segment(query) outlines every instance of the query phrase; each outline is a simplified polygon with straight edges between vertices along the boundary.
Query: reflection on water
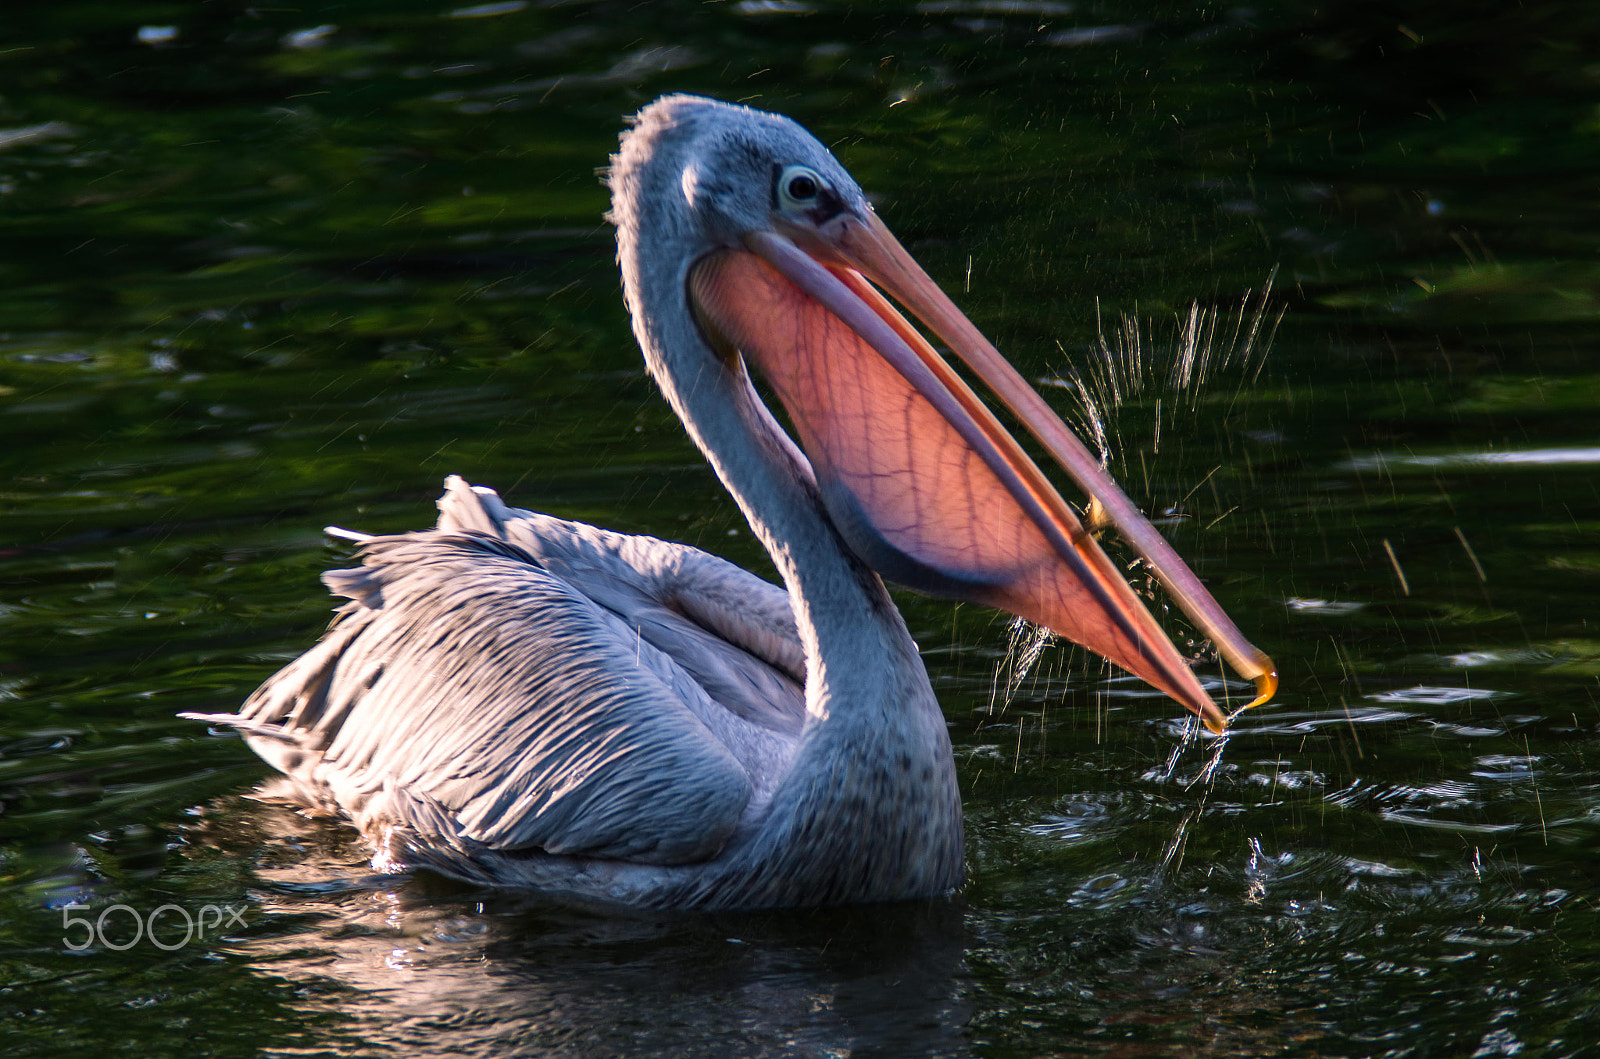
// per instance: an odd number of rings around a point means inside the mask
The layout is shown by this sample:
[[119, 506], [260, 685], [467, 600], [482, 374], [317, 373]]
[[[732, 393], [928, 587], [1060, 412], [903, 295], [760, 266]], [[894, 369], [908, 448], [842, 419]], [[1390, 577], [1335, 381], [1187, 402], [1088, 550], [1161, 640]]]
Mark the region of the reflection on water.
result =
[[[0, 1037], [15, 1052], [557, 1054], [1576, 1055], [1593, 1046], [1600, 950], [1594, 871], [1600, 844], [1597, 419], [1600, 397], [1593, 69], [1600, 19], [1590, 5], [1409, 5], [1404, 24], [1372, 5], [1122, 6], [1040, 3], [613, 5], [351, 0], [337, 4], [94, 5], [16, 0], [0, 60]], [[901, 597], [949, 720], [968, 812], [971, 885], [958, 903], [749, 917], [639, 917], [372, 873], [339, 827], [238, 800], [265, 772], [236, 738], [173, 717], [228, 709], [315, 638], [331, 609], [316, 574], [350, 557], [324, 524], [382, 533], [426, 524], [443, 475], [458, 472], [553, 514], [700, 544], [759, 571], [771, 568], [645, 376], [621, 309], [597, 167], [613, 148], [620, 116], [667, 90], [701, 91], [789, 111], [834, 146], [920, 260], [1063, 410], [1089, 395], [1114, 469], [1247, 632], [1283, 666], [1283, 692], [1212, 740], [1147, 688], [977, 608]], [[65, 946], [62, 917], [121, 905], [244, 908], [244, 923], [175, 950]], [[1151, 592], [1188, 653], [1210, 653]]]
[[1341, 465], [1342, 469], [1368, 471], [1402, 468], [1425, 468], [1447, 470], [1466, 470], [1507, 466], [1550, 467], [1568, 465], [1591, 465], [1600, 462], [1600, 447], [1581, 447], [1516, 451], [1448, 453], [1427, 455], [1407, 454], [1380, 454], [1350, 459]]
[[[341, 1050], [382, 1055], [399, 1046], [408, 1054], [505, 1054], [533, 1049], [550, 1054], [639, 1054], [964, 1055], [971, 1051], [962, 1030], [971, 1016], [965, 985], [963, 909], [956, 901], [785, 915], [662, 916], [572, 907], [534, 896], [462, 891], [439, 881], [358, 874], [348, 860], [300, 856], [263, 869], [257, 913], [287, 926], [234, 939], [226, 951], [304, 989], [306, 1015], [338, 1014]], [[276, 811], [261, 811], [278, 842], [300, 845], [310, 824]]]

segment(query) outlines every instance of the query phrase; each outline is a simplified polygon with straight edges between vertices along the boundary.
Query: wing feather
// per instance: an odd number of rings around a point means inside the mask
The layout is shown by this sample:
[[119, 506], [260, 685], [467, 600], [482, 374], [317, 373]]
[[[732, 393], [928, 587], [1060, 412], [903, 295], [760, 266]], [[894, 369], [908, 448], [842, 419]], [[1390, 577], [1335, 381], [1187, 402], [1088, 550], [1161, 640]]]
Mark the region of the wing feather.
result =
[[785, 592], [711, 556], [680, 545], [614, 534], [506, 507], [493, 493], [450, 480], [437, 530], [367, 540], [361, 567], [324, 575], [331, 590], [351, 598], [319, 645], [265, 683], [235, 715], [206, 716], [241, 728], [255, 750], [319, 800], [338, 804], [369, 832], [400, 824], [428, 841], [469, 853], [476, 847], [549, 852], [664, 864], [693, 862], [713, 856], [765, 798], [786, 767], [803, 718], [803, 662]]

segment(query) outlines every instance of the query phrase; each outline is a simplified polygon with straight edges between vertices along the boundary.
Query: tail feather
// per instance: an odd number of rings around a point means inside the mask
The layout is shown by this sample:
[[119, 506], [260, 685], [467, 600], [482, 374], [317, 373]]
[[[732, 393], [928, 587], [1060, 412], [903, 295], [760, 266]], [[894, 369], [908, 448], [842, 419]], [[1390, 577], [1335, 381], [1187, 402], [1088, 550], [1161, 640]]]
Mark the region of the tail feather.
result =
[[502, 540], [506, 538], [505, 522], [514, 515], [491, 487], [472, 486], [459, 476], [450, 474], [445, 480], [445, 492], [437, 502], [440, 513], [438, 530], [476, 533]]

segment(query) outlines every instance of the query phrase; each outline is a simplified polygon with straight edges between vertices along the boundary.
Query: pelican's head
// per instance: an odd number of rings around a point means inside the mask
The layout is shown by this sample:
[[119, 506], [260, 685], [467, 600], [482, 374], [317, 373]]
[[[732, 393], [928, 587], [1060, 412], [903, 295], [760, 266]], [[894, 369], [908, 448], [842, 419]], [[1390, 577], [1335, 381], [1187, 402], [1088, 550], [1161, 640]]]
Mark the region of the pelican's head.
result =
[[[796, 122], [778, 115], [695, 96], [669, 95], [649, 105], [633, 119], [608, 172], [613, 199], [610, 217], [618, 231], [619, 255], [628, 287], [637, 286], [637, 277], [628, 277], [629, 264], [658, 269], [670, 263], [682, 269], [715, 250], [746, 248], [751, 237], [775, 233], [817, 252], [839, 239], [843, 226], [875, 215], [861, 188], [827, 148]], [[658, 260], [635, 262], [632, 252], [637, 238], [647, 233]]]
[[611, 185], [625, 289], [643, 341], [652, 324], [639, 302], [646, 282], [689, 302], [707, 345], [724, 360], [739, 358], [755, 366], [785, 406], [831, 519], [853, 551], [886, 577], [929, 593], [983, 602], [1026, 617], [1106, 657], [1166, 692], [1220, 732], [1226, 719], [1070, 506], [983, 401], [883, 295], [879, 288], [921, 320], [1015, 416], [1143, 557], [1228, 662], [1256, 683], [1259, 703], [1272, 695], [1277, 679], [1271, 660], [1245, 639], [1217, 603], [1051, 409], [939, 289], [878, 218], [857, 183], [816, 139], [788, 118], [696, 97], [669, 96], [641, 110], [612, 164]]

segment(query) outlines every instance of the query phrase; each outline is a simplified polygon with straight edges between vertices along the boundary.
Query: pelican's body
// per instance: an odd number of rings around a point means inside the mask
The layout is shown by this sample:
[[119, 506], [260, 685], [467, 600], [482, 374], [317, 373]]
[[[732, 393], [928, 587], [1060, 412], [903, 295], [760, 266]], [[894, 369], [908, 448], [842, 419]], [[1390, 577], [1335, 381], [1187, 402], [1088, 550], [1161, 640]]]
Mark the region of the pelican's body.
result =
[[[996, 604], [1052, 626], [1151, 680], [1215, 725], [1222, 717], [1053, 489], [951, 371], [853, 270], [865, 270], [943, 334], [1003, 397], [1010, 378], [992, 379], [985, 345], [876, 221], [855, 183], [822, 146], [788, 119], [691, 97], [669, 97], [643, 110], [613, 161], [611, 184], [625, 294], [650, 371], [769, 551], [786, 585], [778, 588], [693, 548], [605, 531], [507, 507], [493, 492], [450, 480], [435, 531], [366, 539], [363, 567], [324, 575], [331, 589], [351, 598], [319, 645], [264, 684], [237, 714], [205, 717], [235, 725], [288, 780], [279, 793], [345, 814], [373, 840], [381, 867], [425, 867], [484, 884], [534, 887], [647, 907], [756, 908], [926, 897], [955, 890], [963, 880], [961, 807], [945, 724], [916, 649], [876, 570], [923, 590]], [[751, 386], [745, 360], [758, 365], [788, 409], [805, 452], [782, 431]], [[1197, 581], [1175, 592], [1200, 592], [1199, 622], [1238, 654]], [[1098, 472], [1067, 465], [1117, 515]], [[1053, 429], [1017, 412], [1048, 447]]]

